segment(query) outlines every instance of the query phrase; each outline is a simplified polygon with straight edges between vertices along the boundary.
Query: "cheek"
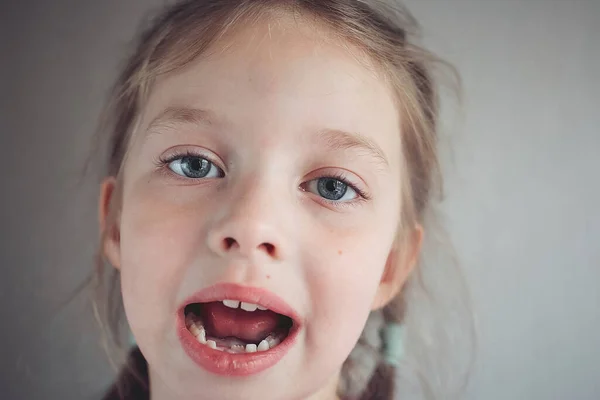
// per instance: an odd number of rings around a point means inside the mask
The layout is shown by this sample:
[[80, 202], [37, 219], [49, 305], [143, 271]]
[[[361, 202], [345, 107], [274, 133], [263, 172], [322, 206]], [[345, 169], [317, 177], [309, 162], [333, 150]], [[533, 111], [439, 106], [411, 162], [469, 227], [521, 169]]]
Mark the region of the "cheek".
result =
[[[336, 349], [340, 356], [347, 356], [359, 337], [368, 316], [388, 258], [395, 234], [395, 225], [390, 218], [372, 219], [361, 226], [362, 228], [344, 232], [329, 232], [315, 237], [313, 245], [320, 250], [314, 254], [308, 264], [311, 266], [307, 272], [307, 280], [313, 307], [313, 315], [310, 319], [313, 331], [309, 339], [314, 340], [316, 351], [331, 351]], [[333, 337], [337, 338], [334, 342], [328, 339]], [[323, 331], [327, 333], [323, 341]]]
[[391, 245], [391, 241], [387, 238], [376, 239], [363, 237], [358, 237], [353, 240], [349, 238], [330, 241], [332, 249], [322, 250], [315, 270], [308, 278], [313, 297], [320, 305], [327, 304], [327, 309], [333, 314], [347, 311], [347, 304], [357, 309], [368, 312], [374, 297], [384, 270]]
[[193, 261], [202, 245], [202, 224], [198, 223], [198, 218], [202, 218], [197, 206], [193, 215], [185, 205], [175, 206], [168, 200], [153, 191], [125, 192], [121, 222], [121, 274], [123, 298], [128, 319], [135, 334], [148, 330], [156, 330], [157, 326], [171, 327], [170, 318], [174, 318], [178, 305], [178, 291], [181, 286], [187, 268]]

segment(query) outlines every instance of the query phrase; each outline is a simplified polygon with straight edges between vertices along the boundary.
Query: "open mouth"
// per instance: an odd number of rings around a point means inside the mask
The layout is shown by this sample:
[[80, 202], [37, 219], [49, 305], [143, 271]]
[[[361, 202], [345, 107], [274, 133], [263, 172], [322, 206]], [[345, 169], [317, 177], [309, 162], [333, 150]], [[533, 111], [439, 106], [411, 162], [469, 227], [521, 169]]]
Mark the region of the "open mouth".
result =
[[186, 327], [199, 343], [212, 349], [233, 354], [265, 352], [275, 348], [281, 344], [289, 335], [294, 323], [291, 317], [277, 313], [261, 305], [228, 299], [202, 303], [191, 303], [184, 308], [185, 322]]
[[303, 322], [297, 313], [283, 300], [268, 290], [229, 283], [221, 283], [204, 289], [192, 296], [179, 308], [177, 320], [178, 335], [184, 351], [199, 366], [214, 374], [233, 376], [246, 376], [258, 373], [275, 365], [293, 348], [302, 329]]

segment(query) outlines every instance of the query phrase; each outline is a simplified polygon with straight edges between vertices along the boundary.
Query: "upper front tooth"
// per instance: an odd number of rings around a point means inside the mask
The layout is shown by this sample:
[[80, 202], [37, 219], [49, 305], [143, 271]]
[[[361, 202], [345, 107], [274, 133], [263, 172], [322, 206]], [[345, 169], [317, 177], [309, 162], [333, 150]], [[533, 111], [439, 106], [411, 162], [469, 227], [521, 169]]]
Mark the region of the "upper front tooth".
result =
[[262, 311], [267, 310], [267, 308], [259, 305], [256, 307], [260, 310], [264, 310]]
[[240, 301], [226, 299], [222, 301], [225, 306], [227, 307], [236, 309], [240, 305]]
[[256, 304], [241, 302], [241, 307], [243, 310], [252, 312], [256, 310], [258, 307]]

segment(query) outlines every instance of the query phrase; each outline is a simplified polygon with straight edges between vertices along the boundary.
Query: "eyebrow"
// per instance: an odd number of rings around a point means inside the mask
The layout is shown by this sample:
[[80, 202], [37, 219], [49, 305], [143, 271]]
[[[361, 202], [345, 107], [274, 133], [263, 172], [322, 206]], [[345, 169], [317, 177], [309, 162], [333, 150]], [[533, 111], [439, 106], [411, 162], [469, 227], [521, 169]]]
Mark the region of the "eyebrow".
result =
[[327, 149], [332, 151], [357, 150], [363, 151], [374, 159], [376, 163], [385, 168], [389, 168], [389, 162], [382, 148], [373, 140], [357, 132], [348, 132], [336, 129], [326, 129], [319, 132], [318, 135], [319, 139], [324, 143]]
[[146, 131], [151, 131], [158, 127], [183, 124], [201, 125], [208, 126], [215, 124], [219, 121], [215, 113], [209, 110], [183, 107], [168, 107], [150, 122]]
[[[317, 139], [322, 143], [327, 150], [334, 151], [356, 150], [363, 151], [374, 159], [376, 163], [385, 168], [389, 168], [389, 162], [382, 148], [373, 140], [357, 132], [349, 132], [337, 129], [325, 129], [317, 132]], [[210, 126], [225, 123], [213, 111], [202, 109], [183, 107], [168, 107], [150, 122], [147, 129], [148, 133], [162, 126], [185, 124]]]

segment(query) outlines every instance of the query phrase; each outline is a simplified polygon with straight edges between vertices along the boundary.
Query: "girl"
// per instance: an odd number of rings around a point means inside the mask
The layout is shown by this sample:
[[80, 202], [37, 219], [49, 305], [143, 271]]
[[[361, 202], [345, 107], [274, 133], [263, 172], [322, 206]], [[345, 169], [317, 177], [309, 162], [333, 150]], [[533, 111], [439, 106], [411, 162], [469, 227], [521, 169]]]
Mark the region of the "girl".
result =
[[437, 101], [429, 65], [435, 58], [408, 41], [409, 16], [371, 1], [331, 0], [189, 0], [170, 5], [143, 34], [114, 88], [102, 132], [109, 140], [108, 168], [100, 193], [101, 257], [97, 270], [100, 289], [104, 290], [104, 259], [115, 268], [107, 293], [108, 306], [96, 310], [107, 313], [109, 326], [118, 327], [121, 304], [138, 346], [106, 399], [392, 399], [395, 367], [399, 363], [405, 285], [411, 278], [422, 245], [425, 213], [437, 181], [436, 129]]

